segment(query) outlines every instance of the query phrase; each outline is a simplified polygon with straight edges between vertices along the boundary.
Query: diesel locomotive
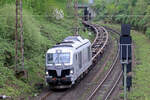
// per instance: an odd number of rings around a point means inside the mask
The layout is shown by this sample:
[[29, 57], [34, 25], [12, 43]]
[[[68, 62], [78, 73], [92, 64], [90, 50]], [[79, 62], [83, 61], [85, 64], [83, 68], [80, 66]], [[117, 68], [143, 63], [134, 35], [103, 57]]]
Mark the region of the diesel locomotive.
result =
[[45, 73], [46, 73], [45, 77], [46, 81], [50, 87], [51, 88], [69, 88], [77, 82], [83, 75], [87, 73], [89, 69], [92, 64], [92, 59], [91, 42], [87, 39], [85, 39], [80, 36], [68, 36], [70, 37], [66, 37], [62, 42], [57, 44], [51, 48], [46, 52], [46, 62]]

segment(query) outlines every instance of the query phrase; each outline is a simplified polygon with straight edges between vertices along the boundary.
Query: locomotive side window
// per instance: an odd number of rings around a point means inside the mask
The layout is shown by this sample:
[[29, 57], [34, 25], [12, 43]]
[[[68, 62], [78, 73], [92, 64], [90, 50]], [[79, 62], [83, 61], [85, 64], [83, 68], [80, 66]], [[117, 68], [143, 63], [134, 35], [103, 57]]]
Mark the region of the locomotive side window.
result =
[[76, 55], [76, 61], [77, 59], [77, 53]]
[[90, 45], [88, 48], [88, 61], [90, 61]]
[[48, 64], [52, 64], [53, 62], [53, 58], [54, 58], [52, 53], [48, 53], [50, 54], [47, 54], [47, 62]]
[[81, 52], [77, 55], [79, 55], [79, 68], [82, 68], [82, 52]]

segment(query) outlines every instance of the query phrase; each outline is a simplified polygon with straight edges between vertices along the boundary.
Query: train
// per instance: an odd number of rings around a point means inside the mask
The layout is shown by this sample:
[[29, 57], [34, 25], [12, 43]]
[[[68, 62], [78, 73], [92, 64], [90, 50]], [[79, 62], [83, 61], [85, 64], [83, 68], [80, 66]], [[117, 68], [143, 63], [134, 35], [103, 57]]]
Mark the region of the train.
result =
[[80, 80], [83, 75], [87, 74], [92, 64], [92, 59], [91, 42], [87, 39], [85, 39], [80, 36], [67, 36], [62, 42], [58, 43], [47, 51], [46, 54], [46, 65], [45, 70], [46, 76], [45, 74], [46, 83], [50, 86], [48, 87], [58, 89], [65, 88], [70, 88]]

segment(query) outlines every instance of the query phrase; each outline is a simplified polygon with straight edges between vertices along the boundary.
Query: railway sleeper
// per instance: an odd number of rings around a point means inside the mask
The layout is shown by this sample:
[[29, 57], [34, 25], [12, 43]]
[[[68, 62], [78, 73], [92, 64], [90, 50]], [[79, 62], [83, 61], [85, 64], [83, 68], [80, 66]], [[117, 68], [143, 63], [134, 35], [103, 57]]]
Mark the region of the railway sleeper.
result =
[[97, 37], [99, 38], [95, 41], [99, 41], [98, 42], [102, 40], [102, 38], [101, 37]]
[[96, 45], [101, 45], [102, 43], [103, 42], [100, 42], [96, 43]]
[[99, 46], [96, 45], [92, 48], [96, 49], [100, 47]]
[[92, 48], [93, 51], [97, 50], [97, 48], [93, 47]]
[[97, 61], [96, 57], [93, 61], [93, 65], [95, 66]]
[[92, 56], [94, 56], [96, 53], [97, 52], [93, 52]]
[[106, 39], [106, 37], [104, 37], [103, 40], [104, 42]]
[[98, 48], [92, 48], [93, 52], [96, 52], [97, 54]]
[[104, 34], [104, 36], [107, 36], [107, 34]]

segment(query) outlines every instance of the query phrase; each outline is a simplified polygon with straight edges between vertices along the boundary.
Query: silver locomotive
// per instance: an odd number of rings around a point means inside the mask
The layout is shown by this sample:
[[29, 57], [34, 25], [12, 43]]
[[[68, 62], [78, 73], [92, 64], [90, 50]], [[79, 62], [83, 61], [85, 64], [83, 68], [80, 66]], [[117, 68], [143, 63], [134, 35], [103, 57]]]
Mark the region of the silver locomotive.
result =
[[66, 38], [62, 41], [62, 42], [54, 46], [50, 49], [47, 51], [46, 56], [46, 74], [45, 79], [46, 77], [46, 82], [48, 83], [51, 88], [68, 88], [75, 84], [78, 79], [84, 74], [88, 72], [89, 68], [92, 64], [92, 60], [91, 44], [89, 40], [87, 39], [83, 39], [82, 37], [78, 36], [70, 36]]

